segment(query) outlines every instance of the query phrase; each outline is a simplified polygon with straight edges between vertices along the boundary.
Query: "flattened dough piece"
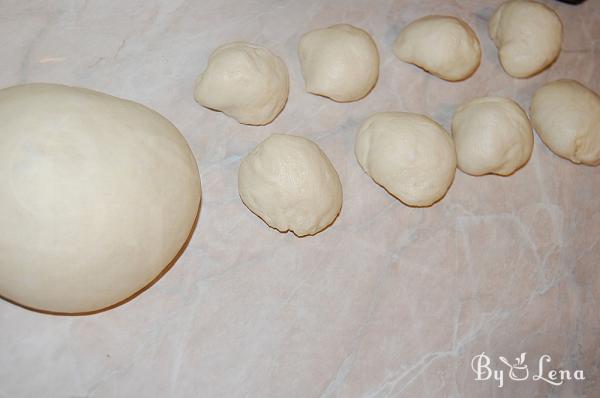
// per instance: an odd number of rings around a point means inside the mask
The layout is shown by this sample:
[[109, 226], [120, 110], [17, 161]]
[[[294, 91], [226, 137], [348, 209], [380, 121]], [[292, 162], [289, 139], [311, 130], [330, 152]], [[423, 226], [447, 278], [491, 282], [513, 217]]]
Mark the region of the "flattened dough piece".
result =
[[208, 108], [220, 111], [244, 124], [255, 125], [264, 125], [270, 123], [283, 109], [287, 101], [289, 90], [289, 80], [287, 67], [279, 57], [269, 50], [260, 46], [242, 42], [236, 42], [220, 46], [210, 55], [206, 69], [197, 79], [195, 90], [195, 98], [198, 103]]
[[379, 74], [379, 56], [376, 44], [366, 31], [347, 24], [339, 24], [323, 29], [314, 30], [303, 35], [300, 41], [298, 53], [307, 92], [328, 97], [339, 102], [346, 102], [359, 100], [367, 95], [375, 85]]
[[481, 50], [479, 41], [475, 33], [466, 22], [451, 16], [444, 16], [432, 15], [415, 20], [404, 28], [394, 43], [394, 52], [398, 58], [405, 62], [414, 64], [431, 73], [445, 80], [456, 81], [465, 79], [472, 75], [479, 66], [481, 57]]
[[314, 142], [302, 137], [291, 135], [273, 134], [262, 142], [241, 161], [238, 178], [238, 186], [240, 197], [246, 206], [270, 226], [282, 232], [291, 231], [298, 236], [313, 235], [324, 229], [332, 223], [340, 212], [342, 204], [342, 186], [336, 171], [328, 158]]
[[473, 175], [482, 175], [491, 173], [501, 175], [509, 175], [524, 165], [530, 158], [533, 147], [533, 135], [531, 126], [527, 115], [521, 107], [511, 99], [499, 97], [481, 97], [468, 102], [460, 106], [454, 115], [452, 123], [452, 132], [457, 154], [458, 167], [466, 173]]
[[0, 260], [0, 295], [29, 308], [62, 313], [84, 313], [102, 309], [122, 301], [146, 286], [172, 262], [190, 235], [199, 207], [201, 191], [198, 169], [193, 155], [184, 138], [170, 122], [155, 112], [139, 104], [91, 90], [52, 84], [29, 84], [0, 90]]
[[388, 112], [374, 114], [364, 122], [357, 134], [355, 152], [358, 162], [366, 173], [377, 183], [382, 186], [391, 194], [409, 206], [429, 206], [442, 198], [450, 187], [456, 171], [456, 154], [451, 136], [437, 123], [424, 115], [398, 112]]
[[575, 163], [581, 163], [592, 166], [600, 165], [600, 96], [596, 93], [575, 80], [562, 79], [549, 83], [536, 90], [532, 99], [530, 112], [533, 125], [536, 131], [542, 140], [554, 153]]
[[519, 78], [527, 78], [540, 72], [553, 63], [559, 55], [561, 49], [563, 29], [562, 24], [558, 16], [553, 10], [542, 4], [532, 1], [517, 0], [503, 3], [495, 12], [489, 23], [489, 33], [497, 48], [500, 61], [504, 69], [509, 75]]

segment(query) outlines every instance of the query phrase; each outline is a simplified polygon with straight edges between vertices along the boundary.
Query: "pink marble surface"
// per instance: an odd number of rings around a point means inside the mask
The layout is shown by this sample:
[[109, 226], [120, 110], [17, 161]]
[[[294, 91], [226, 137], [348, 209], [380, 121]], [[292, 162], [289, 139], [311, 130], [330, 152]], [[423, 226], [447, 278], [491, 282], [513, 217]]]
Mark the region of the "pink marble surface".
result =
[[[483, 95], [511, 96], [527, 109], [533, 91], [546, 81], [564, 77], [574, 78], [600, 92], [600, 0], [590, 0], [578, 7], [544, 0], [560, 14], [565, 26], [564, 48], [558, 61], [546, 72], [527, 80], [515, 80], [501, 70], [486, 25], [499, 0], [263, 1], [206, 0], [202, 1], [40, 1], [0, 0], [0, 87], [35, 81], [80, 85], [144, 103], [168, 117], [187, 137], [200, 165], [204, 195], [199, 225], [184, 256], [156, 285], [135, 300], [110, 311], [87, 317], [60, 317], [38, 314], [0, 300], [0, 397], [600, 397], [600, 169], [575, 165], [554, 155], [536, 138], [532, 160], [512, 177], [472, 177], [459, 172], [445, 200], [428, 209], [408, 208], [387, 194], [364, 174], [353, 156], [354, 134], [363, 119], [376, 111], [412, 111], [428, 114], [448, 128], [453, 110], [464, 101]], [[301, 239], [269, 229], [243, 206], [236, 189], [239, 159], [263, 139], [274, 132], [298, 134], [316, 140], [338, 169], [344, 188], [344, 209], [334, 225], [318, 236]], [[213, 48], [232, 40], [244, 40], [268, 46], [284, 59], [290, 70], [291, 90], [288, 104], [280, 116], [267, 127], [249, 127], [197, 105], [192, 98], [193, 83]], [[370, 31], [378, 44], [382, 60], [380, 81], [369, 97], [351, 104], [339, 104], [304, 92], [296, 50], [301, 33], [345, 21]], [[394, 39], [409, 20], [432, 13], [460, 16], [476, 30], [483, 47], [483, 63], [473, 77], [462, 83], [447, 83], [396, 59], [390, 50]], [[527, 364], [534, 369], [541, 354], [553, 356], [549, 367], [584, 371], [586, 381], [571, 381], [556, 387], [542, 381], [506, 381], [502, 389], [493, 381], [475, 381], [470, 359], [485, 351], [500, 370], [499, 354], [511, 359], [527, 351]]]

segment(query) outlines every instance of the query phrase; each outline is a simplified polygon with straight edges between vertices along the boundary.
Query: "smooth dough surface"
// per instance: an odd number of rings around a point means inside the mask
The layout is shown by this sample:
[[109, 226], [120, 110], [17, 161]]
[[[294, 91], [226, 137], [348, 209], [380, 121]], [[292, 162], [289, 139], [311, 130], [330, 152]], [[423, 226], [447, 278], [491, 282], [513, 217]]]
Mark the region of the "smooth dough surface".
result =
[[261, 46], [240, 42], [236, 42], [220, 46], [210, 55], [206, 69], [197, 79], [195, 90], [195, 98], [198, 103], [208, 108], [220, 111], [244, 124], [255, 125], [264, 125], [270, 123], [283, 109], [287, 101], [289, 90], [289, 80], [287, 66], [279, 57], [269, 50]]
[[90, 90], [51, 84], [29, 84], [0, 90], [0, 244], [0, 296], [34, 309], [63, 313], [81, 313], [102, 309], [128, 298], [152, 281], [175, 258], [190, 234], [198, 211], [201, 195], [199, 175], [194, 157], [184, 138], [170, 122], [145, 106]]
[[473, 74], [480, 64], [481, 54], [480, 44], [476, 34], [466, 22], [454, 17], [433, 15], [421, 18], [412, 22], [404, 28], [394, 43], [394, 52], [398, 58], [405, 62], [414, 64], [431, 73], [445, 80], [456, 81], [465, 79]]
[[437, 123], [424, 115], [398, 112], [376, 113], [367, 119], [360, 128], [356, 140], [355, 152], [358, 162], [366, 173], [377, 183], [382, 186], [391, 194], [409, 206], [429, 206], [442, 198], [450, 187], [456, 171], [456, 154], [451, 136]]
[[305, 82], [305, 87], [308, 92], [328, 97], [336, 101], [343, 102], [356, 101], [366, 96], [375, 85], [379, 74], [379, 56], [377, 46], [371, 37], [366, 31], [347, 24], [339, 24], [323, 29], [314, 30], [303, 35], [299, 45], [299, 57]]
[[531, 117], [534, 128], [542, 140], [554, 153], [575, 163], [581, 163], [593, 166], [600, 165], [600, 96], [596, 93], [577, 81], [564, 79], [549, 83], [536, 90], [533, 97], [530, 110]]
[[273, 134], [262, 142], [241, 161], [238, 178], [238, 188], [242, 201], [250, 210], [261, 218], [270, 226], [282, 232], [292, 231], [298, 236], [313, 235], [324, 229], [332, 223], [340, 212], [342, 204], [342, 186], [336, 171], [328, 158], [314, 142], [302, 137], [290, 135]]
[[511, 99], [499, 97], [481, 97], [468, 102], [459, 107], [452, 120], [452, 133], [456, 149], [458, 166], [464, 172], [473, 175], [482, 175], [491, 173], [501, 175], [509, 175], [522, 166], [529, 160], [533, 147], [533, 135], [531, 126], [527, 115], [521, 107]]
[[561, 21], [556, 13], [545, 5], [532, 1], [517, 0], [504, 3], [496, 10], [489, 23], [489, 33], [497, 48], [500, 61], [505, 71], [513, 77], [524, 78], [537, 74], [554, 62], [561, 50], [563, 30]]

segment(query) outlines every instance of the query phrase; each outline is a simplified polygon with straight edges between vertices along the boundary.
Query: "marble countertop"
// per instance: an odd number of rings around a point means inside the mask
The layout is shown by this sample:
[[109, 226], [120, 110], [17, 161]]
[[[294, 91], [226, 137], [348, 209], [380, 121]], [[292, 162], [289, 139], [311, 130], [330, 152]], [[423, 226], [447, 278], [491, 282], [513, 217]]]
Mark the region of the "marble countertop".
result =
[[[83, 317], [51, 316], [32, 312], [0, 300], [0, 397], [549, 397], [599, 397], [600, 389], [600, 168], [575, 165], [552, 154], [536, 136], [532, 160], [512, 177], [470, 177], [459, 171], [445, 199], [428, 209], [407, 208], [371, 181], [353, 157], [355, 131], [365, 118], [377, 111], [410, 111], [428, 114], [448, 128], [454, 108], [475, 96], [496, 95], [512, 97], [527, 110], [532, 92], [545, 81], [572, 77], [600, 92], [600, 0], [589, 0], [579, 7], [543, 0], [558, 12], [565, 26], [564, 49], [554, 66], [534, 78], [519, 81], [502, 72], [486, 24], [500, 1], [388, 0], [258, 0], [250, 1], [218, 0], [36, 1], [0, 0], [0, 87], [37, 81], [79, 85], [140, 102], [167, 116], [187, 138], [200, 166], [204, 194], [199, 224], [185, 254], [159, 282], [139, 297], [111, 311]], [[341, 175], [345, 203], [336, 224], [319, 235], [301, 239], [271, 229], [244, 207], [237, 193], [237, 172], [240, 158], [271, 133], [292, 133], [316, 140]], [[238, 39], [265, 45], [281, 56], [290, 68], [291, 90], [286, 108], [272, 124], [264, 127], [243, 126], [222, 114], [199, 107], [192, 98], [193, 84], [214, 47]], [[305, 92], [295, 49], [302, 32], [343, 22], [369, 30], [378, 44], [382, 59], [380, 79], [374, 91], [362, 101], [343, 105]], [[468, 22], [478, 34], [483, 48], [482, 64], [474, 76], [461, 83], [447, 83], [395, 58], [391, 50], [396, 35], [410, 20], [432, 13], [458, 16]], [[504, 355], [511, 362], [524, 351], [531, 373], [537, 373], [540, 356], [551, 355], [545, 369], [583, 370], [586, 379], [554, 386], [542, 380], [511, 381], [476, 381], [471, 359], [485, 351], [493, 368], [508, 370], [497, 358]]]

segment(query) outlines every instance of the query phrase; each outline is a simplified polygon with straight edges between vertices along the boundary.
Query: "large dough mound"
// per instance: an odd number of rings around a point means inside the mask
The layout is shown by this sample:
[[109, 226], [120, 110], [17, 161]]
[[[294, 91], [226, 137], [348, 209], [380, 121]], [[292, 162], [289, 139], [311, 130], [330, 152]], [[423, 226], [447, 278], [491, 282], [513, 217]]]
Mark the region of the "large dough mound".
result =
[[324, 229], [334, 221], [341, 209], [342, 203], [342, 187], [337, 173], [327, 157], [314, 142], [299, 136], [274, 134], [262, 142], [242, 160], [239, 171], [238, 182], [239, 193], [244, 204], [270, 226], [282, 232], [292, 231], [298, 236], [312, 235]]
[[206, 107], [223, 112], [243, 124], [256, 125], [264, 125], [270, 123], [283, 109], [287, 100], [289, 91], [289, 80], [287, 68], [283, 61], [269, 50], [263, 47], [241, 42], [235, 42], [218, 47], [209, 57], [207, 68], [197, 79], [195, 91], [195, 98], [198, 103]]
[[482, 175], [490, 173], [501, 175], [509, 175], [526, 163], [531, 155], [533, 147], [533, 133], [528, 117], [521, 107], [515, 102], [507, 98], [497, 97], [484, 97], [475, 99], [460, 106], [453, 117], [452, 126], [452, 133], [457, 153], [458, 167], [463, 171], [472, 175]]
[[402, 30], [394, 45], [394, 52], [398, 58], [405, 62], [414, 64], [431, 73], [443, 79], [451, 81], [457, 81], [465, 79], [473, 74], [479, 65], [481, 57], [481, 50], [479, 41], [474, 31], [463, 21], [455, 17], [434, 15], [424, 17], [412, 22]]
[[356, 140], [355, 154], [362, 168], [373, 180], [407, 205], [416, 206], [429, 206], [442, 198], [452, 183], [456, 169], [456, 155], [454, 145], [450, 136], [440, 125], [424, 115], [411, 113], [389, 112], [375, 114], [367, 119], [360, 128]]
[[328, 97], [336, 101], [342, 102], [355, 101], [367, 95], [374, 86], [378, 78], [379, 72], [379, 56], [376, 44], [366, 31], [347, 24], [340, 24], [323, 29], [315, 30], [303, 35], [299, 45], [299, 56], [306, 88], [308, 92]]
[[495, 12], [489, 23], [489, 33], [498, 48], [500, 62], [507, 73], [513, 77], [524, 78], [534, 75], [542, 71], [556, 59], [560, 53], [562, 41], [562, 24], [557, 14], [551, 9], [542, 4], [532, 1], [517, 0], [504, 3]]
[[102, 309], [124, 300], [151, 282], [172, 262], [190, 235], [199, 207], [201, 195], [199, 175], [195, 160], [184, 138], [170, 122], [155, 112], [139, 104], [90, 90], [50, 84], [30, 84], [0, 90], [0, 256], [0, 295], [19, 304], [36, 309], [62, 313], [81, 313]]
[[554, 153], [575, 163], [581, 163], [593, 166], [600, 165], [600, 96], [593, 91], [576, 81], [564, 79], [549, 83], [536, 90], [532, 100], [530, 112], [533, 125], [536, 131], [542, 140]]

